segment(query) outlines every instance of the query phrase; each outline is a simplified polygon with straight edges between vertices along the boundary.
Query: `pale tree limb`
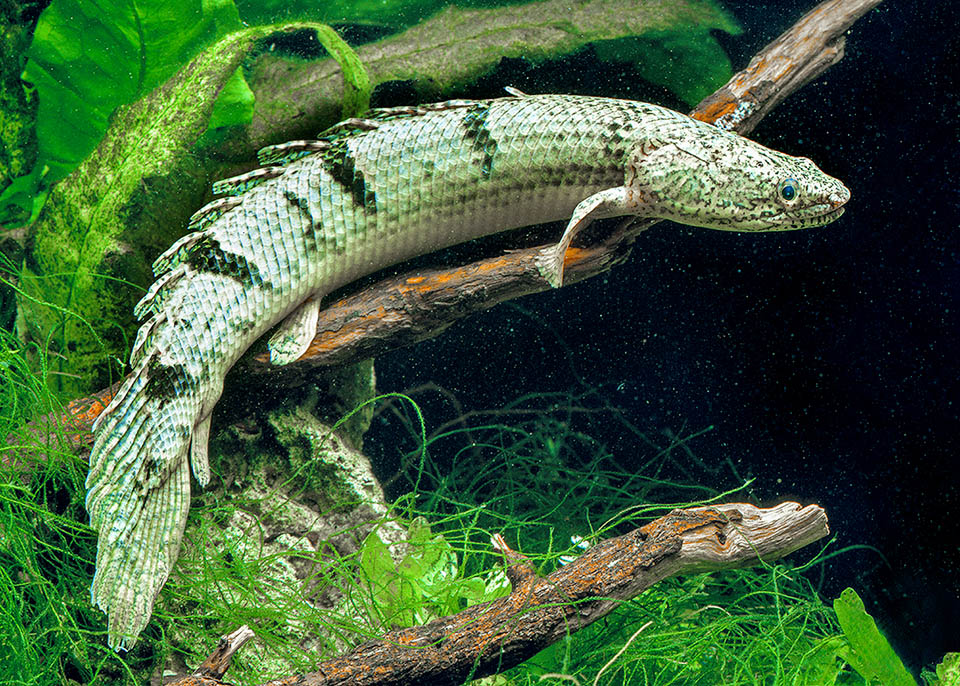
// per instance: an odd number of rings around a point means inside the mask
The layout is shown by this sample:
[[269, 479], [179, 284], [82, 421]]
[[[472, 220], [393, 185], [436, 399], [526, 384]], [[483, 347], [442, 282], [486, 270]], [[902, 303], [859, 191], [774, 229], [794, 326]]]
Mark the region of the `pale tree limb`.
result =
[[[347, 655], [320, 662], [314, 672], [272, 680], [263, 686], [410, 686], [417, 684], [455, 686], [468, 680], [502, 672], [524, 661], [551, 644], [591, 624], [660, 581], [675, 576], [751, 566], [776, 560], [829, 534], [826, 512], [818, 506], [784, 502], [772, 508], [760, 508], [742, 502], [674, 511], [630, 533], [595, 544], [576, 559], [545, 577], [538, 576], [525, 557], [509, 549], [500, 535], [493, 538], [494, 548], [503, 555], [513, 591], [507, 596], [419, 626], [389, 632], [382, 638], [364, 643]], [[217, 681], [199, 682], [190, 677], [175, 683], [179, 686], [209, 686]]]
[[720, 89], [703, 100], [691, 114], [696, 118], [723, 126], [745, 135], [754, 129], [761, 119], [788, 96], [817, 77], [842, 59], [846, 42], [845, 33], [860, 17], [878, 5], [883, 0], [828, 0], [818, 5], [754, 57], [746, 68], [734, 76]]

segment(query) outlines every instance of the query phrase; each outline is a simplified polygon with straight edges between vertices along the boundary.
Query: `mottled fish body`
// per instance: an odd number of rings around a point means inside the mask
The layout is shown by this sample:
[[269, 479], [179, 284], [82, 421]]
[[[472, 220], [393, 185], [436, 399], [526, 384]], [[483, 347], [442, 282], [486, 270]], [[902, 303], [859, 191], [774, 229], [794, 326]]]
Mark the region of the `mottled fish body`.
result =
[[156, 597], [177, 557], [190, 500], [190, 467], [201, 486], [208, 482], [207, 443], [211, 411], [220, 396], [227, 371], [253, 342], [281, 322], [269, 342], [272, 362], [282, 364], [299, 358], [312, 339], [322, 296], [353, 280], [406, 259], [497, 232], [543, 222], [570, 219], [561, 241], [543, 256], [541, 271], [553, 286], [561, 283], [563, 254], [576, 232], [597, 218], [624, 215], [664, 218], [692, 225], [739, 231], [774, 231], [820, 226], [838, 218], [850, 193], [804, 158], [791, 157], [665, 108], [631, 101], [579, 96], [521, 96], [378, 110], [328, 129], [318, 140], [293, 142], [261, 150], [262, 169], [215, 184], [215, 192], [228, 194], [201, 209], [191, 222], [192, 230], [155, 261], [156, 282], [137, 306], [136, 315], [145, 318], [131, 353], [132, 372], [98, 422], [90, 463], [87, 509], [100, 535], [92, 601], [109, 614], [109, 643], [120, 650], [131, 646], [149, 618]]

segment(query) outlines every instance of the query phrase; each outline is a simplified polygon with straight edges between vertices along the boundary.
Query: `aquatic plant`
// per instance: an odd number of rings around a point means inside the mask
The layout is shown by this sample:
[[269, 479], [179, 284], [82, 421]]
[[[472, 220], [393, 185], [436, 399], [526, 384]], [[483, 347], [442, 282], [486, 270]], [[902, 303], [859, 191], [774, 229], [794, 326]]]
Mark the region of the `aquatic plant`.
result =
[[[5, 469], [0, 495], [0, 634], [11, 639], [0, 646], [0, 681], [7, 683], [138, 683], [164, 663], [197, 665], [225, 632], [245, 622], [256, 628], [258, 649], [240, 652], [229, 676], [236, 683], [254, 683], [310, 667], [317, 657], [340, 653], [395, 626], [413, 625], [504, 594], [508, 589], [497, 557], [488, 544], [492, 532], [513, 540], [544, 574], [581, 552], [583, 546], [670, 509], [652, 498], [687, 493], [693, 500], [725, 495], [665, 478], [695, 456], [684, 433], [663, 444], [637, 435], [650, 446], [643, 471], [659, 476], [641, 477], [623, 466], [589, 428], [596, 411], [607, 412], [586, 394], [523, 397], [494, 412], [467, 415], [427, 437], [415, 404], [381, 404], [381, 417], [406, 418], [411, 447], [395, 483], [421, 484], [398, 499], [390, 512], [354, 553], [338, 554], [335, 545], [325, 548], [322, 562], [292, 548], [283, 554], [264, 548], [256, 532], [222, 524], [276, 508], [276, 498], [266, 491], [257, 499], [226, 500], [203, 493], [190, 516], [197, 555], [186, 555], [163, 595], [156, 616], [136, 648], [122, 657], [105, 648], [103, 617], [90, 606], [87, 595], [96, 545], [82, 506], [86, 465], [68, 451], [56, 451], [24, 480], [23, 472]], [[852, 605], [859, 628], [847, 628], [845, 612], [821, 601], [814, 587], [799, 570], [779, 566], [669, 580], [621, 606], [613, 615], [564, 640], [498, 678], [500, 684], [569, 683], [692, 683], [821, 685], [867, 683], [870, 677], [855, 654], [866, 655], [862, 611]], [[15, 407], [22, 418], [54, 406], [43, 380], [23, 373], [30, 369], [8, 337], [6, 363], [20, 382], [0, 392], [5, 419]], [[274, 565], [308, 565], [312, 570], [302, 585], [264, 587]], [[409, 532], [409, 544], [399, 561], [391, 551], [387, 527], [399, 525]], [[956, 661], [948, 658], [928, 680], [928, 684], [948, 684]], [[336, 607], [324, 610], [303, 601], [305, 594], [338, 596]], [[313, 636], [315, 653], [306, 653], [290, 635]], [[301, 471], [292, 478], [305, 489], [314, 477]], [[232, 464], [229, 452], [213, 463]]]

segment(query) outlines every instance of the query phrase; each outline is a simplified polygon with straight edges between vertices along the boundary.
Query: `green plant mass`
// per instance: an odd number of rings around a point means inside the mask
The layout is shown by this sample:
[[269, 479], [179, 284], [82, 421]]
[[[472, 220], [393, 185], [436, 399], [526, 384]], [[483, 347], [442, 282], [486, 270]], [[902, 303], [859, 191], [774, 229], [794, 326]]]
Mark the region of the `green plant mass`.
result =
[[[426, 437], [420, 410], [405, 399], [402, 407], [381, 401], [380, 410], [409, 417], [410, 452], [402, 462], [402, 482], [422, 485], [400, 497], [353, 553], [340, 554], [336, 545], [321, 546], [323, 559], [295, 547], [278, 553], [251, 522], [266, 512], [279, 512], [275, 489], [235, 499], [198, 494], [191, 515], [189, 549], [162, 595], [156, 614], [134, 651], [120, 656], [106, 647], [104, 616], [89, 605], [89, 587], [96, 545], [83, 508], [85, 463], [67, 451], [54, 451], [29, 473], [6, 469], [0, 481], [0, 630], [0, 682], [46, 685], [144, 683], [172, 652], [187, 665], [199, 665], [223, 634], [245, 622], [255, 628], [257, 645], [245, 648], [235, 658], [228, 677], [233, 683], [256, 683], [309, 669], [320, 659], [337, 655], [394, 627], [417, 625], [510, 592], [500, 558], [490, 547], [490, 534], [499, 533], [529, 558], [539, 573], [547, 574], [582, 552], [583, 546], [641, 524], [671, 509], [653, 499], [670, 493], [710, 499], [722, 495], [691, 483], [688, 487], [623, 470], [586, 422], [563, 410], [590, 402], [582, 396], [547, 395], [521, 398], [488, 414], [466, 417]], [[609, 617], [565, 638], [497, 678], [497, 684], [533, 685], [558, 674], [569, 683], [717, 684], [858, 685], [871, 683], [848, 666], [846, 647], [860, 651], [874, 642], [866, 616], [853, 604], [854, 627], [848, 629], [846, 607], [833, 611], [801, 573], [780, 565], [667, 580], [625, 603]], [[19, 381], [0, 387], [3, 430], [13, 430], [15, 413], [20, 418], [56, 407], [42, 379], [31, 376], [14, 339], [7, 338], [1, 361]], [[211, 445], [220, 480], [231, 483], [250, 468], [225, 439]], [[664, 447], [653, 443], [643, 471], [655, 475], [684, 455], [691, 436], [680, 436]], [[298, 469], [322, 468], [304, 451], [309, 443], [276, 436]], [[926, 683], [952, 685], [957, 663], [948, 657]], [[295, 585], [276, 583], [278, 568], [310, 568]], [[18, 440], [24, 453], [37, 447], [38, 436], [26, 432]], [[399, 557], [389, 550], [399, 528], [407, 541]], [[321, 481], [300, 471], [287, 480], [300, 485]], [[338, 600], [325, 610], [308, 600], [328, 596]], [[309, 638], [314, 650], [304, 652], [300, 642]], [[263, 446], [257, 442], [246, 449], [261, 454]]]
[[851, 588], [846, 588], [833, 604], [841, 627], [846, 638], [846, 645], [838, 652], [862, 676], [869, 682], [877, 681], [885, 686], [916, 686], [916, 683], [877, 626], [873, 618], [867, 613], [863, 602], [857, 593]]

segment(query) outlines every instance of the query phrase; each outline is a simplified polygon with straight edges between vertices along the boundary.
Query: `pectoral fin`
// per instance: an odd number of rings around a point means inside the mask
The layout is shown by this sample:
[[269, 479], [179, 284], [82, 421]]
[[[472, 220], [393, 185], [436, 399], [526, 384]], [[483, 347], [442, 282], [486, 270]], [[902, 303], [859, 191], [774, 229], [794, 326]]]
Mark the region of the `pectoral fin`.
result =
[[201, 486], [206, 486], [210, 478], [210, 470], [208, 458], [208, 448], [211, 420], [212, 415], [209, 414], [195, 425], [191, 439], [190, 458], [193, 472]]
[[278, 366], [287, 364], [296, 360], [306, 351], [315, 336], [320, 306], [320, 298], [310, 297], [287, 317], [269, 339], [268, 345], [271, 363]]
[[539, 272], [552, 287], [561, 287], [563, 280], [563, 267], [565, 254], [575, 236], [596, 219], [636, 213], [636, 207], [631, 203], [627, 187], [616, 187], [601, 191], [581, 201], [574, 210], [559, 243], [546, 249], [538, 258]]

